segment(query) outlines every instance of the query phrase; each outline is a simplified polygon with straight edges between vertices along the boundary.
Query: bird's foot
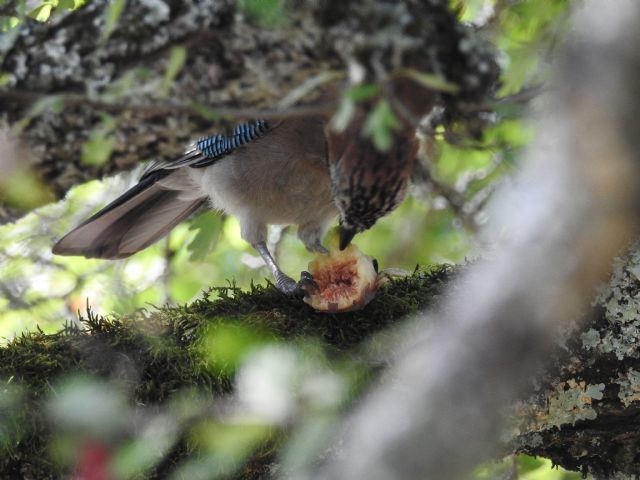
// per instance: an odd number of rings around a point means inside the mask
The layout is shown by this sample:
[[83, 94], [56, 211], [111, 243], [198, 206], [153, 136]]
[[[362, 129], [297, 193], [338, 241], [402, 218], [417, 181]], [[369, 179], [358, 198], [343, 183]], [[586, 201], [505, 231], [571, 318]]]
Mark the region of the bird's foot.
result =
[[310, 272], [306, 271], [301, 272], [301, 277], [297, 284], [299, 289], [300, 289], [304, 292], [305, 296], [316, 292], [320, 289], [317, 283]]
[[299, 295], [298, 288], [298, 283], [290, 277], [284, 274], [281, 274], [276, 277], [275, 287], [285, 295], [289, 297], [293, 297]]
[[[329, 255], [329, 250], [320, 243], [319, 242], [312, 245], [308, 248], [310, 252], [323, 254], [325, 255]], [[309, 273], [307, 272], [302, 272], [305, 273]]]
[[313, 277], [309, 272], [303, 271], [301, 274], [301, 279], [297, 282], [290, 277], [282, 273], [276, 279], [276, 288], [288, 297], [294, 297], [301, 298], [317, 290], [318, 286]]

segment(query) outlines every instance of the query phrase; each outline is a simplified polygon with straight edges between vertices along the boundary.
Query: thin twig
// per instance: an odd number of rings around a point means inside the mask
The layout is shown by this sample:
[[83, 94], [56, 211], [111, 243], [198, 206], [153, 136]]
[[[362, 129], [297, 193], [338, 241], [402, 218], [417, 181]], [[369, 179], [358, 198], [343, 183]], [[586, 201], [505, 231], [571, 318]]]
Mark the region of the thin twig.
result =
[[33, 104], [42, 100], [60, 100], [65, 106], [88, 105], [98, 109], [113, 111], [119, 111], [123, 110], [136, 111], [153, 116], [179, 113], [208, 118], [215, 116], [226, 118], [252, 118], [273, 119], [320, 115], [332, 114], [336, 107], [336, 103], [330, 102], [321, 105], [293, 107], [285, 110], [248, 108], [221, 107], [210, 107], [203, 105], [179, 103], [165, 103], [141, 104], [130, 101], [113, 102], [98, 98], [92, 98], [88, 95], [73, 93], [45, 94], [16, 90], [0, 90], [0, 100], [16, 102], [23, 104]]

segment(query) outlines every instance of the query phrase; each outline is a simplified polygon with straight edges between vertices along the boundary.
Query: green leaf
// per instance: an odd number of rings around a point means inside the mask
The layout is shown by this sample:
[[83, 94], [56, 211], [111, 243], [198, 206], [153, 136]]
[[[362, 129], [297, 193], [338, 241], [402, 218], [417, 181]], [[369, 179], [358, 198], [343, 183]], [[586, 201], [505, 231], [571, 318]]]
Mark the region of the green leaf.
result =
[[398, 71], [397, 75], [406, 77], [414, 81], [429, 90], [450, 93], [457, 93], [459, 90], [459, 86], [455, 84], [448, 82], [439, 75], [426, 73], [410, 68], [403, 68]]
[[196, 111], [198, 115], [205, 119], [213, 122], [214, 121], [220, 120], [223, 116], [207, 106], [197, 102], [192, 102], [190, 106]]
[[84, 165], [93, 166], [100, 166], [105, 164], [111, 156], [113, 150], [115, 146], [116, 142], [115, 138], [101, 134], [92, 134], [89, 140], [83, 144], [82, 149], [81, 163]]
[[33, 117], [38, 116], [45, 112], [50, 111], [57, 114], [61, 112], [64, 106], [64, 101], [62, 97], [55, 95], [51, 95], [40, 99], [33, 105], [29, 111], [28, 116]]
[[104, 101], [111, 102], [117, 101], [124, 97], [131, 96], [131, 91], [135, 89], [146, 81], [151, 77], [151, 73], [148, 69], [140, 67], [129, 69], [117, 79], [109, 84], [104, 92], [101, 96]]
[[0, 72], [0, 87], [4, 87], [8, 84], [11, 79], [11, 78], [10, 74], [4, 72]]
[[12, 131], [17, 134], [24, 130], [30, 123], [32, 119], [46, 112], [50, 111], [57, 114], [63, 110], [64, 106], [64, 100], [62, 96], [56, 95], [49, 95], [40, 99], [31, 106], [24, 117], [14, 124]]
[[60, 9], [65, 9], [72, 10], [76, 8], [76, 2], [73, 0], [59, 0], [57, 8]]
[[0, 201], [20, 210], [29, 210], [50, 202], [54, 198], [49, 190], [30, 169], [19, 168], [9, 174], [8, 181], [0, 182]]
[[206, 361], [209, 368], [220, 373], [231, 373], [235, 371], [248, 353], [273, 342], [273, 337], [266, 332], [255, 328], [251, 328], [235, 323], [213, 323], [205, 333], [198, 349]]
[[238, 8], [245, 12], [248, 16], [262, 26], [267, 27], [272, 27], [282, 23], [286, 20], [286, 0], [238, 0], [237, 4]]
[[72, 11], [77, 9], [82, 6], [86, 3], [86, 0], [58, 0], [58, 3], [57, 10], [66, 9]]
[[165, 97], [168, 95], [174, 80], [177, 75], [183, 67], [186, 61], [187, 55], [186, 49], [183, 47], [172, 47], [169, 60], [165, 74], [160, 94], [161, 97]]
[[398, 121], [388, 102], [383, 99], [378, 102], [373, 110], [368, 116], [363, 127], [362, 133], [366, 136], [372, 138], [374, 144], [379, 151], [384, 152], [388, 151], [392, 145], [393, 139], [392, 130], [396, 129], [399, 125]]
[[46, 22], [49, 18], [51, 14], [53, 8], [52, 4], [47, 2], [40, 5], [28, 13], [28, 16], [40, 22]]
[[379, 94], [381, 88], [376, 84], [359, 84], [351, 87], [345, 91], [338, 109], [332, 120], [332, 129], [338, 132], [341, 132], [345, 130], [353, 117], [355, 111], [356, 103], [363, 102], [372, 98]]
[[355, 113], [355, 102], [345, 96], [341, 99], [340, 105], [331, 122], [332, 129], [338, 132], [342, 132], [346, 129], [352, 118]]
[[0, 32], [7, 32], [13, 29], [20, 24], [20, 20], [18, 17], [10, 16], [0, 16]]
[[194, 219], [191, 224], [189, 230], [197, 230], [197, 234], [190, 243], [187, 248], [190, 253], [189, 260], [194, 261], [202, 260], [215, 248], [222, 230], [222, 221], [220, 217], [213, 212], [205, 212]]
[[95, 166], [100, 166], [105, 164], [109, 159], [117, 142], [112, 133], [116, 126], [116, 122], [114, 118], [103, 113], [102, 123], [97, 127], [92, 130], [88, 140], [83, 144], [82, 149], [81, 163], [84, 165]]
[[124, 10], [126, 4], [126, 0], [112, 0], [109, 5], [106, 11], [105, 18], [105, 25], [102, 34], [101, 41], [102, 43], [106, 42], [111, 35], [115, 29], [118, 21], [121, 15]]
[[372, 98], [378, 94], [381, 88], [376, 84], [362, 84], [350, 87], [345, 93], [345, 97], [346, 97], [354, 102], [361, 102]]

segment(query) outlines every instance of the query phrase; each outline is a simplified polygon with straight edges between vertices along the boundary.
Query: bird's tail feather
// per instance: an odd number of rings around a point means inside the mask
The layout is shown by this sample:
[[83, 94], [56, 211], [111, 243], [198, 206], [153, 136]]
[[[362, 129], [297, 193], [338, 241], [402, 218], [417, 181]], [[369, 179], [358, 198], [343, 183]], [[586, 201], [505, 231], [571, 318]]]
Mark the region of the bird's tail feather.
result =
[[205, 198], [183, 198], [181, 191], [168, 189], [152, 178], [139, 183], [59, 240], [53, 248], [53, 253], [60, 255], [78, 255], [90, 258], [117, 259], [127, 257], [147, 247], [163, 237], [179, 223], [186, 218], [205, 202]]

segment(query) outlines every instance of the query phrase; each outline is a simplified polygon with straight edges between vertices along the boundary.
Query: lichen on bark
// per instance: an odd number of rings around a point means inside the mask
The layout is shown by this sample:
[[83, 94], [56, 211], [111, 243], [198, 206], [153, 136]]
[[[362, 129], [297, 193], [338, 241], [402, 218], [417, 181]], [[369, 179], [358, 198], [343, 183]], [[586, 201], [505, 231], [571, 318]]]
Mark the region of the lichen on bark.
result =
[[630, 452], [640, 441], [635, 421], [640, 405], [640, 365], [638, 347], [640, 320], [640, 303], [637, 296], [640, 291], [640, 279], [637, 274], [640, 258], [638, 243], [634, 243], [625, 254], [615, 259], [610, 280], [599, 288], [591, 310], [581, 328], [558, 338], [559, 349], [543, 373], [537, 376], [535, 392], [524, 402], [518, 404], [510, 414], [514, 414], [510, 439], [512, 447], [517, 451], [543, 456], [566, 468], [592, 474], [597, 478], [610, 478], [614, 475], [633, 475], [640, 471], [640, 463]]

